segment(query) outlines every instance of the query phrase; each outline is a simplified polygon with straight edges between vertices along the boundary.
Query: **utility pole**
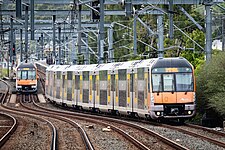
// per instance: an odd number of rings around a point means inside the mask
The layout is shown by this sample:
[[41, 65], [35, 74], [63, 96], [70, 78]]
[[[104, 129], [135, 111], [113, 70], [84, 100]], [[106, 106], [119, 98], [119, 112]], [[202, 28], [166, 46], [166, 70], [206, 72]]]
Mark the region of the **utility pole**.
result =
[[34, 40], [34, 0], [30, 0], [30, 4], [31, 14], [31, 19], [30, 17], [31, 21], [31, 40]]
[[137, 17], [139, 16], [135, 15], [134, 17], [133, 30], [133, 45], [134, 55], [137, 55]]
[[26, 4], [25, 9], [25, 60], [27, 63], [28, 59], [28, 7]]
[[44, 40], [43, 33], [41, 33], [41, 60], [43, 60], [44, 50]]
[[108, 27], [108, 46], [109, 44], [108, 49], [108, 62], [113, 62], [114, 61], [114, 57], [113, 42], [113, 29], [112, 25], [109, 29]]
[[206, 52], [206, 61], [208, 64], [211, 59], [212, 53], [211, 54], [212, 50], [212, 46], [211, 48], [212, 44], [212, 16], [210, 8], [211, 8], [211, 4], [209, 3], [210, 4], [205, 4], [206, 16], [206, 40], [205, 50]]
[[58, 65], [61, 65], [61, 28], [59, 24], [58, 31], [58, 43], [59, 47], [58, 56]]
[[13, 47], [13, 43], [14, 45], [13, 41], [14, 43], [13, 36], [13, 31], [14, 33], [13, 28], [13, 16], [11, 16], [10, 19], [10, 39], [9, 37], [10, 41], [10, 51], [9, 49], [10, 53], [10, 57], [11, 69], [12, 72], [13, 68], [13, 62], [12, 64], [13, 60], [12, 62], [13, 58], [13, 49], [12, 51]]
[[22, 40], [23, 33], [23, 29], [21, 27], [20, 32], [20, 62], [24, 61], [23, 60], [23, 56], [22, 58], [23, 52], [23, 38]]
[[158, 39], [158, 57], [164, 57], [164, 42], [163, 39], [164, 41], [163, 34], [164, 27], [163, 24], [163, 15], [157, 15], [157, 25]]
[[53, 21], [53, 25], [52, 23], [53, 27], [53, 57], [54, 61], [56, 58], [56, 54], [55, 50], [56, 40], [55, 41], [56, 37], [56, 31], [55, 33], [56, 28], [55, 30], [56, 24], [55, 23], [56, 19], [56, 15], [53, 15], [52, 19]]
[[98, 53], [99, 59], [98, 61], [100, 64], [103, 63], [103, 59], [104, 47], [104, 0], [99, 0], [100, 2], [100, 16], [99, 29], [98, 38], [99, 36], [98, 41]]
[[169, 38], [172, 39], [173, 39], [174, 35], [172, 34], [174, 34], [173, 23], [173, 0], [169, 0]]

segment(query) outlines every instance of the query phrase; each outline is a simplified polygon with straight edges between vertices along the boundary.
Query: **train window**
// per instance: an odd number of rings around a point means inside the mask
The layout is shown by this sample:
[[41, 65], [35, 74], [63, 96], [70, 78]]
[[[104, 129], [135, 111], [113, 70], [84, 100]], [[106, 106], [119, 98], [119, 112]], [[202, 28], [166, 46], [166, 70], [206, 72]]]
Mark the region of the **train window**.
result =
[[21, 78], [22, 79], [27, 79], [27, 71], [22, 71]]
[[139, 68], [137, 69], [138, 75], [138, 80], [144, 80], [144, 68]]
[[57, 79], [60, 79], [61, 73], [59, 70], [57, 73]]
[[80, 76], [79, 75], [75, 75], [75, 89], [78, 90], [80, 89]]
[[176, 76], [176, 87], [177, 91], [193, 91], [193, 83], [192, 74], [190, 73], [177, 73]]
[[68, 80], [72, 80], [72, 71], [68, 71], [67, 74], [67, 78]]
[[126, 69], [120, 69], [122, 70], [118, 70], [119, 81], [120, 80], [126, 80], [127, 72], [126, 74]]
[[88, 71], [84, 71], [83, 74], [83, 81], [89, 81], [89, 72]]
[[28, 79], [36, 79], [36, 71], [28, 71]]
[[99, 71], [99, 75], [100, 81], [107, 81], [107, 71]]
[[152, 80], [153, 84], [152, 82], [153, 86], [153, 92], [158, 92], [162, 91], [162, 87], [161, 74], [152, 74]]
[[17, 71], [17, 79], [21, 79], [21, 71]]
[[175, 90], [174, 85], [174, 75], [172, 74], [163, 74], [163, 79], [164, 87], [163, 85], [164, 91], [174, 91]]

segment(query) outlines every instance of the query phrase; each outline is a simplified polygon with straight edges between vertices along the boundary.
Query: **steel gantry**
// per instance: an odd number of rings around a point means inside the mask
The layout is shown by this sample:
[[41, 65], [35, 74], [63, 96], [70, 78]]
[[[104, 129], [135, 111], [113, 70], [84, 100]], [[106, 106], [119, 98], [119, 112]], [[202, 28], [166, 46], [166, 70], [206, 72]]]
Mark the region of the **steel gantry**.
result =
[[[76, 62], [78, 51], [78, 54], [82, 52], [82, 45], [88, 46], [87, 37], [82, 35], [86, 33], [85, 28], [98, 29], [97, 35], [98, 35], [97, 41], [98, 45], [98, 62], [103, 63], [103, 57], [105, 41], [105, 28], [108, 28], [108, 54], [111, 62], [114, 56], [113, 51], [113, 28], [111, 27], [111, 23], [105, 23], [104, 16], [109, 15], [121, 15], [135, 18], [134, 19], [133, 26], [133, 52], [135, 56], [137, 54], [136, 25], [137, 19], [144, 27], [148, 27], [138, 18], [138, 15], [143, 15], [148, 14], [157, 15], [157, 33], [153, 33], [158, 35], [158, 56], [163, 58], [164, 48], [163, 43], [164, 41], [163, 16], [168, 15], [170, 20], [169, 23], [169, 37], [174, 38], [173, 31], [174, 26], [173, 19], [173, 6], [182, 4], [193, 5], [205, 5], [206, 15], [205, 21], [206, 23], [206, 42], [205, 49], [207, 62], [211, 59], [212, 31], [212, 17], [210, 7], [216, 3], [223, 2], [223, 0], [153, 0], [85, 0], [44, 0], [16, 0], [16, 3], [20, 3], [20, 5], [25, 5], [25, 20], [21, 9], [21, 14], [15, 10], [1, 9], [1, 13], [0, 16], [12, 15], [14, 17], [16, 12], [18, 19], [21, 18], [22, 24], [15, 22], [11, 23], [6, 20], [4, 21], [1, 20], [2, 30], [10, 26], [14, 28], [13, 30], [24, 28], [25, 32], [25, 53], [27, 58], [28, 44], [28, 33], [32, 34], [29, 39], [34, 40], [43, 35], [43, 30], [46, 30], [46, 33], [52, 35], [51, 37], [53, 42], [53, 57], [56, 57], [56, 44], [58, 43], [60, 51], [63, 38], [61, 40], [61, 34], [70, 34], [72, 29], [71, 39], [77, 47], [73, 46], [72, 51], [71, 61]], [[34, 6], [37, 4], [72, 5], [73, 14], [71, 10], [36, 10]], [[65, 25], [64, 30], [58, 30], [58, 42], [55, 41], [57, 32], [55, 27], [62, 28], [57, 26], [69, 18], [64, 17], [71, 13], [71, 22]], [[105, 5], [117, 5], [119, 4], [124, 6], [124, 10], [105, 10]], [[141, 11], [134, 12], [132, 7], [136, 5], [142, 5], [151, 6], [151, 10], [146, 9]], [[154, 5], [168, 5], [170, 9], [166, 13], [160, 9], [156, 8], [152, 9]], [[87, 20], [82, 19], [85, 16], [93, 16], [93, 11], [97, 18], [94, 22], [91, 19]], [[46, 20], [34, 20], [38, 16], [47, 16], [52, 19]], [[58, 52], [57, 59], [59, 64], [62, 61], [61, 52]], [[4, 0], [2, 5], [12, 4], [11, 0]], [[193, 18], [186, 13], [181, 7], [180, 10], [194, 22]], [[87, 53], [84, 58], [88, 58], [89, 53], [92, 49], [88, 47], [89, 51], [84, 52]], [[91, 10], [82, 10], [83, 5]], [[30, 15], [30, 24], [28, 21]], [[98, 5], [93, 5], [94, 3]], [[23, 7], [18, 7], [18, 9]]]

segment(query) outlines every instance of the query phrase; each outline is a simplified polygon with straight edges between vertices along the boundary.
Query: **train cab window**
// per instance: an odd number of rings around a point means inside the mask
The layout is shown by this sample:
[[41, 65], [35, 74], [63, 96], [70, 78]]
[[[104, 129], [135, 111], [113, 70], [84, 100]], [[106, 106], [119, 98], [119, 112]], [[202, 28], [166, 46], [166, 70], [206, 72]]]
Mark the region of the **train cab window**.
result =
[[163, 74], [163, 83], [164, 83], [163, 87], [164, 91], [175, 91], [174, 84], [174, 75], [172, 74]]
[[36, 71], [28, 71], [28, 79], [36, 79]]
[[192, 74], [190, 73], [177, 73], [176, 76], [176, 87], [177, 91], [193, 91], [193, 83]]
[[21, 79], [21, 71], [17, 71], [17, 79]]
[[25, 71], [22, 71], [21, 75], [21, 79], [27, 79], [27, 73], [29, 72]]
[[162, 87], [161, 74], [152, 74], [153, 88], [153, 92], [158, 92], [162, 91]]

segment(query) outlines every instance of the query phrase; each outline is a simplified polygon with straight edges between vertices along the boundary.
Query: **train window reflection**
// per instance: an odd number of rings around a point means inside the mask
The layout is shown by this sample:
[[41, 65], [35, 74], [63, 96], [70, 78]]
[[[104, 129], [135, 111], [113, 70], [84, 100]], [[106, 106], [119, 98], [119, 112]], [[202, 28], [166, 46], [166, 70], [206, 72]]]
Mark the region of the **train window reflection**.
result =
[[17, 79], [21, 79], [21, 71], [17, 71]]
[[154, 74], [152, 75], [153, 87], [153, 92], [157, 92], [162, 91], [162, 84], [161, 86], [162, 83], [161, 78], [161, 74]]
[[163, 79], [164, 87], [163, 85], [164, 91], [174, 91], [175, 90], [174, 85], [174, 78], [173, 74], [163, 74]]
[[28, 71], [28, 79], [36, 79], [36, 72], [34, 71]]
[[27, 79], [27, 71], [22, 71], [21, 78], [22, 79]]
[[192, 74], [190, 73], [179, 73], [181, 74], [176, 74], [176, 85], [177, 91], [193, 91], [193, 85]]

